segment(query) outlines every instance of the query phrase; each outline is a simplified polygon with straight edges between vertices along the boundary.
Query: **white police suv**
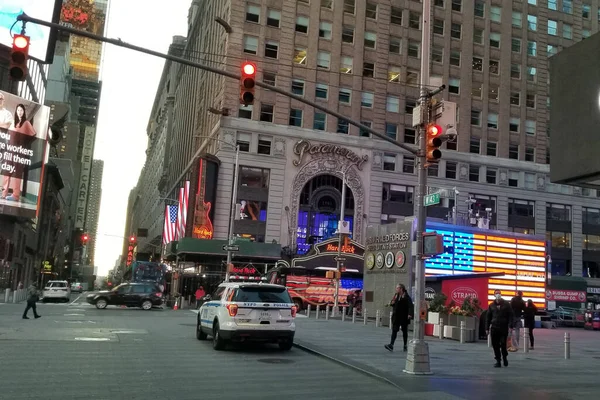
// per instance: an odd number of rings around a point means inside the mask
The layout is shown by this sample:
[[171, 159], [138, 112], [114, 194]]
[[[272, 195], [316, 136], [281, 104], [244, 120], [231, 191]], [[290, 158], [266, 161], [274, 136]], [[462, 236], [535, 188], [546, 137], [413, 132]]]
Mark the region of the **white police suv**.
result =
[[229, 341], [241, 342], [250, 341], [257, 341], [277, 343], [282, 350], [288, 350], [292, 349], [295, 329], [296, 308], [286, 288], [280, 285], [257, 283], [226, 282], [219, 285], [217, 289], [201, 307], [197, 315], [196, 336], [198, 340], [206, 340], [208, 335], [213, 338], [213, 349], [218, 350], [223, 350]]

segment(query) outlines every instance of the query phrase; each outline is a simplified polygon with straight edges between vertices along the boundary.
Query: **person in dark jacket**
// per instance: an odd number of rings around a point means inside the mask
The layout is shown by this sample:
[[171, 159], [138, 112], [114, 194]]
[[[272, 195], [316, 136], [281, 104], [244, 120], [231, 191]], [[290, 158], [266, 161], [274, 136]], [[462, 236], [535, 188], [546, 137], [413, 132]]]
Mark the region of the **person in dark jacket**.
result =
[[33, 283], [27, 290], [27, 305], [24, 311], [22, 318], [24, 319], [28, 319], [30, 318], [26, 315], [31, 308], [36, 319], [41, 317], [37, 312], [36, 308], [36, 304], [39, 299], [39, 292], [37, 287], [37, 283]]
[[414, 317], [414, 312], [412, 300], [408, 294], [404, 285], [398, 284], [396, 287], [396, 292], [392, 300], [389, 305], [393, 307], [392, 312], [392, 332], [390, 344], [385, 345], [384, 347], [391, 352], [393, 351], [396, 338], [399, 330], [402, 330], [403, 336], [403, 345], [404, 343], [403, 351], [407, 352], [408, 328], [409, 320]]
[[520, 330], [523, 326], [521, 321], [526, 304], [522, 297], [523, 295], [522, 291], [518, 291], [516, 296], [512, 298], [510, 304], [513, 311], [514, 316], [512, 336], [511, 341], [512, 346], [508, 351], [517, 351], [519, 347], [520, 337]]
[[501, 355], [506, 368], [508, 365], [507, 357], [508, 355], [507, 346], [507, 340], [510, 330], [513, 325], [514, 316], [513, 311], [509, 303], [503, 299], [499, 290], [495, 290], [495, 299], [489, 306], [486, 318], [487, 333], [492, 336], [491, 337], [492, 344], [496, 361], [494, 367], [499, 368], [501, 367]]
[[535, 326], [535, 316], [537, 312], [537, 308], [531, 299], [527, 300], [527, 305], [524, 311], [524, 318], [525, 328], [528, 328], [529, 332], [530, 348], [532, 351], [534, 348], [534, 337], [533, 333]]

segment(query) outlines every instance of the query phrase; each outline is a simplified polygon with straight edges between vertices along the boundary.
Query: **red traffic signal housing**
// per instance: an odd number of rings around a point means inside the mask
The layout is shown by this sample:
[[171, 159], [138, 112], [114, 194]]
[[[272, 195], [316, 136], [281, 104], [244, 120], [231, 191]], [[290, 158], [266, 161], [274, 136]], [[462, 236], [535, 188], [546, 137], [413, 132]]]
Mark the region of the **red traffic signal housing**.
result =
[[82, 236], [82, 243], [85, 244], [89, 241], [89, 235], [86, 233], [85, 232]]
[[134, 236], [130, 236], [129, 241], [131, 243], [135, 243], [136, 241], [136, 237]]
[[9, 74], [10, 78], [16, 81], [24, 81], [28, 73], [27, 63], [29, 58], [30, 37], [23, 35], [14, 35], [13, 40], [13, 44], [10, 56]]
[[249, 62], [244, 62], [241, 69], [242, 73], [240, 83], [240, 103], [245, 105], [245, 106], [253, 104], [255, 95], [254, 97], [256, 74], [256, 65]]
[[441, 136], [443, 132], [440, 126], [432, 123], [427, 126], [426, 137], [426, 142], [427, 150], [426, 157], [428, 162], [438, 162], [442, 155], [441, 151], [439, 148], [442, 144]]

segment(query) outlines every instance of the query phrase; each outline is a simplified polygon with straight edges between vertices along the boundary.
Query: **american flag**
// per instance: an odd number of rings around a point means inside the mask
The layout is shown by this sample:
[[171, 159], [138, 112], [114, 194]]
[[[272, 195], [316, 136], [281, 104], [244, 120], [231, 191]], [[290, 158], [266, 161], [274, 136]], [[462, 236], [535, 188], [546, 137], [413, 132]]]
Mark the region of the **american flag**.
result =
[[180, 189], [179, 200], [179, 207], [177, 223], [177, 235], [176, 239], [179, 239], [185, 237], [185, 233], [187, 217], [188, 200], [189, 194], [190, 185], [190, 181], [186, 181], [183, 188]]
[[178, 205], [167, 205], [165, 212], [165, 219], [163, 233], [163, 245], [167, 244], [174, 240], [175, 240], [176, 228], [177, 219], [178, 215]]

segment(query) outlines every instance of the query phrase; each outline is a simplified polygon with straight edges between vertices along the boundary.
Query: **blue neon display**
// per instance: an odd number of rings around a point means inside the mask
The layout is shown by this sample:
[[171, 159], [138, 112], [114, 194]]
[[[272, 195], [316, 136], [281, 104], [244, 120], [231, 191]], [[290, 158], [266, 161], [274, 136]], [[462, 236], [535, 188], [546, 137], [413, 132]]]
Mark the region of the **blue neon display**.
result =
[[426, 269], [438, 270], [442, 274], [452, 274], [452, 270], [465, 271], [473, 271], [473, 234], [465, 232], [457, 232], [435, 229], [427, 229], [426, 232], [434, 232], [443, 235], [443, 242], [446, 252], [440, 255], [430, 258], [425, 261], [425, 265]]

